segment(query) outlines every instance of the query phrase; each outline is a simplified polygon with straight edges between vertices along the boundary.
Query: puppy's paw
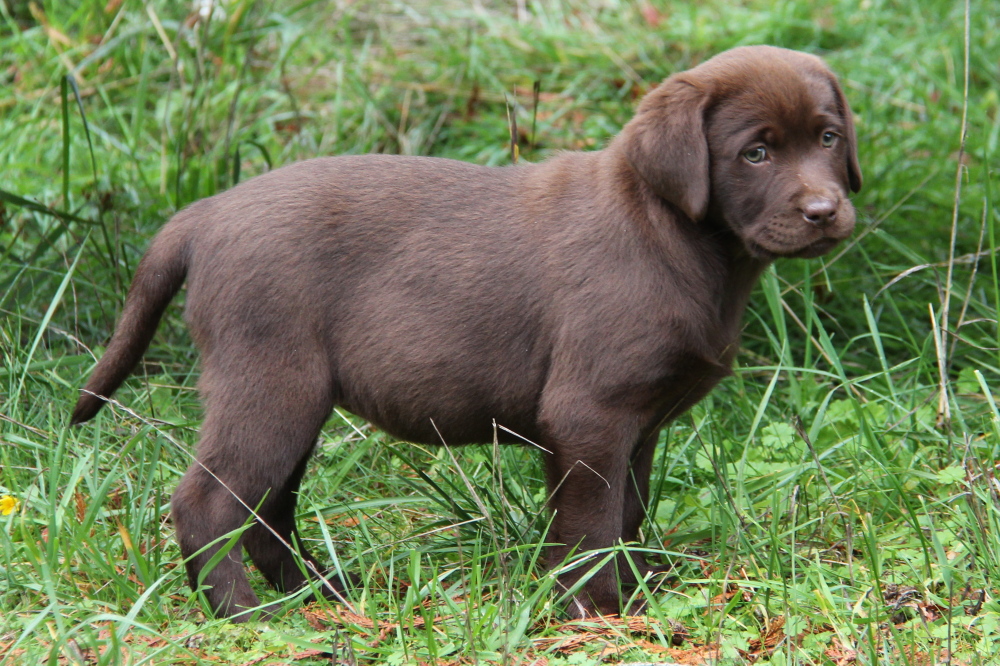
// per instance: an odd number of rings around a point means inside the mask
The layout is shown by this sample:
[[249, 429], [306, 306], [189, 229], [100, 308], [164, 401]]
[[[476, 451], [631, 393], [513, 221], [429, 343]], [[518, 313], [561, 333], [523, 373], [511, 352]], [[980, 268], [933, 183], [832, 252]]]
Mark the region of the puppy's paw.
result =
[[[349, 572], [339, 572], [334, 569], [327, 569], [319, 576], [315, 576], [312, 585], [324, 598], [334, 601], [344, 601], [344, 596], [348, 590], [363, 587], [363, 580], [358, 574]], [[305, 599], [306, 604], [315, 600], [315, 593]]]

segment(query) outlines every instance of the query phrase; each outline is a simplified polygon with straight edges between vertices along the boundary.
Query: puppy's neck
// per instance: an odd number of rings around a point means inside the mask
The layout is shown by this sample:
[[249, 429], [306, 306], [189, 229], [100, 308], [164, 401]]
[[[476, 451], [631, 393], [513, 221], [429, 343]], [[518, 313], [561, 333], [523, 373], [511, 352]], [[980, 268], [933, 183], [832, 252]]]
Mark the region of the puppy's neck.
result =
[[675, 205], [661, 197], [644, 181], [638, 177], [617, 144], [612, 143], [608, 148], [593, 155], [595, 172], [607, 174], [603, 187], [602, 199], [615, 198], [615, 204], [609, 208], [626, 212], [627, 233], [636, 233], [646, 245], [659, 255], [681, 285], [685, 285], [688, 292], [702, 295], [700, 304], [719, 309], [706, 314], [723, 339], [735, 342], [738, 337], [744, 312], [754, 286], [771, 261], [749, 254], [744, 243], [723, 219], [710, 207], [705, 219], [693, 220]]

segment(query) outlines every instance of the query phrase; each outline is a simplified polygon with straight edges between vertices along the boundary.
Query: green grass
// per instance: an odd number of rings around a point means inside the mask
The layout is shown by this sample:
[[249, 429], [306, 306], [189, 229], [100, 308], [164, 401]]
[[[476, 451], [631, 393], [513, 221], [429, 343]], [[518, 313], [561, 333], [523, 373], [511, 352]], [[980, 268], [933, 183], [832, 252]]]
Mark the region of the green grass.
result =
[[[967, 41], [963, 5], [941, 1], [729, 2], [530, 1], [519, 18], [515, 3], [233, 0], [210, 21], [195, 21], [188, 2], [0, 1], [0, 494], [18, 502], [0, 521], [0, 664], [304, 663], [349, 663], [497, 663], [704, 660], [739, 665], [768, 654], [776, 664], [1000, 664], [1000, 491], [995, 474], [1000, 454], [998, 284], [999, 217], [993, 201], [1000, 135], [1000, 1], [972, 2]], [[132, 271], [155, 230], [178, 208], [277, 165], [318, 155], [375, 152], [440, 155], [491, 165], [510, 162], [506, 98], [515, 103], [522, 159], [537, 160], [561, 149], [598, 149], [630, 117], [638, 96], [657, 81], [734, 45], [768, 43], [822, 54], [841, 77], [857, 118], [865, 189], [854, 199], [863, 220], [855, 239], [828, 258], [779, 262], [754, 294], [736, 374], [664, 433], [654, 472], [654, 500], [643, 536], [653, 559], [675, 564], [670, 580], [651, 580], [646, 621], [561, 626], [559, 594], [539, 561], [546, 522], [544, 476], [536, 452], [516, 447], [425, 448], [393, 441], [350, 415], [335, 414], [325, 428], [300, 501], [302, 533], [321, 560], [363, 577], [348, 598], [353, 615], [328, 605], [294, 609], [267, 625], [233, 626], [206, 617], [198, 597], [188, 590], [168, 517], [169, 494], [190, 460], [200, 416], [196, 393], [197, 359], [182, 323], [180, 301], [171, 308], [140, 372], [116, 395], [120, 403], [83, 428], [68, 428], [68, 410], [115, 323]]]

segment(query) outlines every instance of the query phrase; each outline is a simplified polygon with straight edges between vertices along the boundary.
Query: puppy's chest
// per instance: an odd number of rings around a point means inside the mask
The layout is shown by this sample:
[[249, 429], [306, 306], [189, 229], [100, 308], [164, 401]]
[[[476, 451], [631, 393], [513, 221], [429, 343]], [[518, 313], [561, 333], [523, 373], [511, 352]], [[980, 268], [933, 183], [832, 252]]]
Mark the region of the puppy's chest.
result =
[[702, 397], [720, 381], [731, 373], [732, 365], [739, 348], [743, 316], [753, 280], [749, 279], [744, 283], [731, 282], [721, 287], [718, 297], [696, 304], [688, 304], [688, 317], [674, 322], [664, 340], [663, 352], [660, 358], [661, 367], [660, 390], [666, 402], [682, 402], [686, 404], [685, 409]]
[[668, 344], [662, 356], [653, 363], [655, 377], [648, 388], [647, 408], [659, 413], [669, 420], [681, 414], [703, 398], [723, 379], [732, 373], [732, 364], [739, 345], [738, 334], [721, 335], [716, 331], [714, 335], [694, 336]]
[[675, 385], [692, 385], [706, 383], [713, 385], [731, 373], [731, 366], [739, 340], [733, 339], [719, 345], [720, 341], [711, 341], [716, 344], [693, 347], [687, 347], [676, 352], [665, 369], [663, 383], [665, 388]]

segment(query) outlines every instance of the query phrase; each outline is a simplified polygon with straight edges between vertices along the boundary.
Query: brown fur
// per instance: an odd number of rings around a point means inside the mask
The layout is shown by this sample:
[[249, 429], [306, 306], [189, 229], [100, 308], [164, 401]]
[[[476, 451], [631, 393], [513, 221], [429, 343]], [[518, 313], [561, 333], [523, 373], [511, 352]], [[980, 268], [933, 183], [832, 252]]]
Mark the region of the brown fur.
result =
[[[561, 154], [539, 164], [492, 169], [444, 159], [364, 156], [317, 159], [280, 168], [184, 209], [164, 227], [139, 265], [116, 333], [75, 408], [74, 424], [91, 418], [140, 359], [170, 299], [187, 277], [187, 319], [204, 363], [200, 384], [206, 412], [196, 459], [172, 497], [174, 522], [193, 586], [218, 546], [205, 547], [245, 522], [249, 505], [288, 542], [293, 542], [296, 492], [321, 426], [337, 404], [407, 441], [457, 444], [492, 441], [494, 421], [552, 451], [545, 458], [554, 511], [551, 561], [558, 564], [571, 549], [597, 549], [635, 540], [645, 514], [653, 449], [660, 427], [693, 405], [730, 371], [746, 302], [759, 273], [776, 257], [820, 255], [851, 233], [856, 215], [846, 195], [862, 186], [851, 113], [836, 80], [819, 58], [768, 46], [732, 50], [667, 80], [643, 99], [635, 117], [603, 151]], [[236, 548], [204, 577], [208, 599], [218, 614], [247, 620], [245, 609], [257, 606]], [[266, 578], [280, 589], [294, 589], [306, 582], [293, 556], [272, 534], [255, 522], [240, 540]], [[570, 610], [579, 615], [620, 611], [620, 583], [633, 584], [629, 567], [609, 565], [587, 582]], [[744, 155], [761, 144], [768, 159], [753, 165]], [[832, 145], [823, 145], [825, 131], [836, 133]]]

